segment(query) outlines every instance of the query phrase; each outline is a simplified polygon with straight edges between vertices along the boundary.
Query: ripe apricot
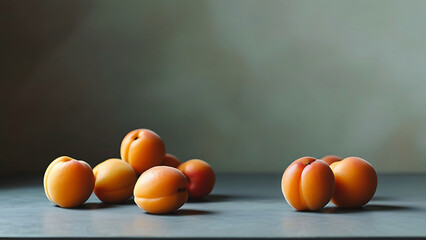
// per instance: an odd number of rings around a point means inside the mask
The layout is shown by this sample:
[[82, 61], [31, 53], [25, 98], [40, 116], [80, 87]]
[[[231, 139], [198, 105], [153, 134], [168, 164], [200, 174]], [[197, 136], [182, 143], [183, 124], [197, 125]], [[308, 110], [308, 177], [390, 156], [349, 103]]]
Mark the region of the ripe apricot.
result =
[[134, 200], [140, 208], [150, 213], [159, 214], [170, 213], [180, 208], [188, 199], [188, 193], [186, 188], [187, 180], [185, 176], [182, 172], [175, 168], [167, 166], [156, 166], [144, 172], [137, 181], [134, 190]]
[[215, 182], [215, 174], [213, 170], [208, 163], [202, 160], [198, 159], [193, 159], [185, 162], [179, 165], [178, 169], [184, 173], [188, 180], [188, 184], [187, 187], [189, 195], [189, 198], [194, 199], [198, 199], [202, 198], [206, 196], [213, 190]]
[[330, 200], [334, 191], [335, 182], [333, 173], [328, 164], [321, 160], [310, 157], [303, 157], [296, 160], [288, 166], [283, 175], [281, 185], [283, 194], [287, 202], [294, 208], [299, 211], [310, 210], [314, 211], [323, 208]]
[[339, 161], [335, 162], [330, 166], [334, 173], [336, 185], [334, 194], [331, 200], [337, 207], [352, 208], [361, 207], [370, 201], [374, 195], [377, 187], [377, 175], [372, 165], [362, 158], [356, 157], [349, 157]]
[[53, 203], [64, 208], [69, 208], [76, 207], [84, 203], [90, 196], [93, 190], [95, 181], [93, 173], [90, 165], [83, 161], [79, 161], [66, 156], [62, 156], [52, 161], [46, 170], [44, 177], [44, 187], [47, 198]]
[[324, 161], [328, 164], [329, 165], [330, 165], [335, 162], [338, 161], [342, 160], [342, 158], [338, 156], [334, 155], [326, 155], [328, 156], [324, 156], [324, 157], [320, 159]]
[[160, 165], [163, 161], [165, 156], [165, 146], [161, 138], [154, 132], [150, 130], [146, 129], [138, 129], [130, 132], [125, 136], [121, 144], [121, 157], [124, 161], [128, 163], [133, 167], [137, 174], [140, 174], [152, 167]]
[[93, 172], [95, 177], [95, 183], [94, 192], [97, 197], [102, 201], [108, 203], [117, 203], [122, 202], [130, 198], [133, 194], [134, 186], [137, 180], [137, 176], [135, 172], [131, 166], [127, 163], [119, 159], [109, 159], [99, 164], [93, 168]]
[[167, 153], [165, 156], [164, 160], [162, 164], [162, 165], [177, 168], [181, 163], [177, 157], [171, 154]]

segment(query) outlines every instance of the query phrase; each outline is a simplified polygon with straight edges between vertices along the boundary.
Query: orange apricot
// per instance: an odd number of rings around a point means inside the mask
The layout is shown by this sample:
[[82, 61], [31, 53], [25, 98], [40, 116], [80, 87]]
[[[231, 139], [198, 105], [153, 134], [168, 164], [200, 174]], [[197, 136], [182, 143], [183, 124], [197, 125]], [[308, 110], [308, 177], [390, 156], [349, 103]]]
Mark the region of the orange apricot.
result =
[[66, 156], [62, 156], [52, 161], [46, 170], [44, 177], [44, 187], [47, 198], [53, 203], [64, 208], [70, 208], [79, 206], [87, 201], [93, 191], [95, 179], [90, 165], [83, 161], [79, 161]]
[[162, 165], [167, 166], [168, 166], [176, 168], [181, 164], [180, 160], [175, 156], [171, 154], [167, 153], [165, 156], [164, 160], [162, 164]]
[[321, 209], [330, 201], [334, 191], [335, 182], [333, 173], [328, 164], [321, 160], [310, 157], [303, 157], [296, 160], [287, 167], [282, 177], [281, 185], [283, 194], [287, 202], [295, 209], [301, 211], [309, 210], [314, 211]]
[[187, 189], [188, 189], [189, 197], [193, 199], [197, 199], [202, 198], [206, 196], [213, 190], [215, 182], [215, 174], [213, 170], [208, 163], [202, 160], [198, 159], [193, 159], [185, 162], [179, 165], [178, 169], [184, 173], [188, 180], [188, 184]]
[[342, 160], [342, 158], [338, 156], [334, 155], [326, 155], [328, 156], [324, 156], [324, 157], [320, 159], [322, 160], [328, 164], [329, 165], [330, 165], [335, 162], [338, 161]]
[[137, 181], [134, 190], [134, 201], [140, 208], [150, 213], [157, 214], [163, 214], [175, 211], [181, 207], [188, 199], [188, 193], [186, 188], [187, 180], [185, 176], [182, 172], [175, 168], [167, 166], [156, 166], [144, 172]]
[[131, 166], [127, 163], [119, 159], [109, 159], [99, 164], [93, 168], [93, 172], [95, 177], [95, 183], [94, 192], [97, 197], [102, 201], [108, 203], [117, 203], [125, 201], [130, 198], [133, 194], [134, 186], [137, 180], [137, 176], [135, 172]]
[[154, 132], [150, 130], [146, 129], [138, 129], [130, 132], [125, 136], [121, 144], [121, 157], [124, 161], [128, 163], [133, 167], [137, 174], [141, 174], [148, 169], [155, 166], [161, 165], [164, 159], [165, 155], [165, 146], [161, 138]]
[[331, 200], [337, 207], [352, 208], [361, 207], [369, 202], [374, 195], [376, 190], [378, 181], [376, 172], [372, 165], [362, 158], [356, 157], [349, 157], [339, 161], [335, 162], [330, 166], [334, 173], [336, 185], [334, 194]]

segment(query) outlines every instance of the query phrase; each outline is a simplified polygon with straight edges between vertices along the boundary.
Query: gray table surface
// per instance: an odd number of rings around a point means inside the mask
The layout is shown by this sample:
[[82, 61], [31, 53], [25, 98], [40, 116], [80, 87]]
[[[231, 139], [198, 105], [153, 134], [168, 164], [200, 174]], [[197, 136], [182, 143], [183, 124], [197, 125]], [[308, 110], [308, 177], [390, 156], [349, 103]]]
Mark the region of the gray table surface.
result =
[[187, 203], [173, 215], [154, 215], [145, 213], [131, 201], [120, 205], [103, 204], [93, 195], [82, 207], [74, 209], [62, 209], [52, 204], [44, 195], [41, 177], [29, 181], [5, 180], [0, 184], [0, 237], [37, 238], [53, 237], [62, 238], [84, 237], [109, 238], [113, 237], [156, 238], [269, 238], [364, 237], [426, 237], [426, 175], [380, 175], [378, 190], [372, 201], [364, 207], [357, 210], [339, 209], [330, 203], [320, 212], [297, 212], [286, 203], [281, 193], [280, 185], [281, 175], [242, 174], [217, 175], [217, 183], [211, 195], [202, 201]]

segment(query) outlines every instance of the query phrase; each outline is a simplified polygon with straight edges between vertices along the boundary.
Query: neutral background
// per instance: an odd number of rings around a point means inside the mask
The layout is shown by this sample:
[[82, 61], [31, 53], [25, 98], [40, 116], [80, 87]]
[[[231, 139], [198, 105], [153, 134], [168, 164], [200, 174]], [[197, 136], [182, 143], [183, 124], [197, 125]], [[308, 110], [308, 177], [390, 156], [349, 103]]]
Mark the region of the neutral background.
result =
[[61, 155], [67, 155], [89, 162], [92, 166], [110, 157], [118, 157], [121, 140], [128, 131], [137, 128], [148, 128], [157, 132], [164, 140], [168, 151], [183, 159], [202, 158], [209, 162], [217, 172], [282, 172], [291, 161], [306, 155], [321, 157], [326, 154], [355, 155], [369, 160], [379, 172], [426, 172], [426, 14], [426, 1], [194, 1], [0, 1], [0, 172], [1, 176], [42, 172], [52, 160]]

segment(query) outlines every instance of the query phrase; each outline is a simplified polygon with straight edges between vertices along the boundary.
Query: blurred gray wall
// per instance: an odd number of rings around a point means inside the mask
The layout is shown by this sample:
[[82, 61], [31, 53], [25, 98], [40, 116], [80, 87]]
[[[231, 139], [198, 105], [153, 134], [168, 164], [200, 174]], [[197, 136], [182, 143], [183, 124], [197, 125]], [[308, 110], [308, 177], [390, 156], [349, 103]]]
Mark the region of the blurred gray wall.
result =
[[355, 155], [367, 159], [381, 172], [426, 172], [426, 28], [425, 1], [194, 1], [0, 1], [0, 101], [0, 172], [2, 176], [43, 171], [52, 160], [61, 155], [67, 155], [87, 161], [93, 166], [107, 158], [118, 157], [121, 140], [128, 131], [137, 128], [148, 128], [157, 132], [165, 141], [167, 150], [182, 159], [201, 158], [209, 162], [217, 172], [282, 172], [291, 161], [306, 155], [321, 157], [326, 154]]

